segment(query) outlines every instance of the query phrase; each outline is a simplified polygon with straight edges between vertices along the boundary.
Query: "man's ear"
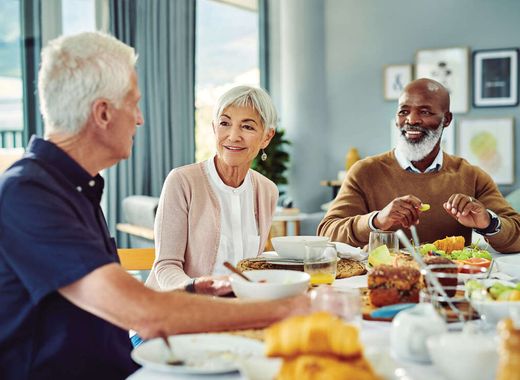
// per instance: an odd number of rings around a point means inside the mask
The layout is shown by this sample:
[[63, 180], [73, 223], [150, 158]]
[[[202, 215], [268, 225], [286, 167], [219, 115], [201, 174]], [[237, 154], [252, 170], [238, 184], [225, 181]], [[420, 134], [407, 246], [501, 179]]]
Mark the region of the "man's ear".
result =
[[262, 149], [265, 149], [269, 144], [271, 140], [274, 136], [275, 134], [275, 130], [272, 128], [270, 128], [263, 140], [262, 146], [261, 144]]
[[445, 128], [449, 126], [453, 118], [453, 114], [450, 112], [446, 112], [444, 115], [444, 122], [443, 127]]
[[91, 110], [92, 108], [92, 118], [96, 125], [96, 126], [100, 127], [104, 129], [107, 128], [112, 116], [111, 111], [111, 105], [107, 99], [100, 98], [95, 100], [92, 105]]

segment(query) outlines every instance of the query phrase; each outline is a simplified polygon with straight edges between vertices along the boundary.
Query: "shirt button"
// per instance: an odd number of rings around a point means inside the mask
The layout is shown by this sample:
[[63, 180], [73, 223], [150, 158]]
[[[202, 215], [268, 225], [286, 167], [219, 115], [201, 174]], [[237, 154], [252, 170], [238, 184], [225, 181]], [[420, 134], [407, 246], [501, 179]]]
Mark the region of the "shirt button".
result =
[[82, 191], [82, 187], [81, 186], [77, 186], [76, 189], [79, 193], [80, 192]]
[[90, 180], [88, 183], [88, 184], [90, 187], [94, 187], [95, 185], [95, 181], [94, 180]]

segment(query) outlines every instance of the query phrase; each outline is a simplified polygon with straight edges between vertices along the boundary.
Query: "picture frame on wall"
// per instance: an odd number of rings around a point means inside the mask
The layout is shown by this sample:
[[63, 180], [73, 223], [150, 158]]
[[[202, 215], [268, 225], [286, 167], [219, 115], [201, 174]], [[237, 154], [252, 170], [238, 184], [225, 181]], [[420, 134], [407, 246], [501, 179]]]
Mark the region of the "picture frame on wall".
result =
[[514, 184], [514, 120], [511, 116], [505, 118], [464, 118], [459, 120], [458, 127], [458, 151], [460, 156], [466, 159], [472, 164], [478, 166], [488, 173], [497, 184]]
[[453, 48], [418, 50], [416, 54], [415, 71], [415, 78], [427, 78], [435, 80], [445, 86], [450, 93], [451, 109], [452, 113], [464, 113], [468, 112], [469, 96], [469, 50], [466, 46]]
[[385, 100], [397, 100], [405, 86], [412, 81], [413, 76], [412, 72], [413, 70], [411, 64], [400, 64], [398, 65], [386, 65], [383, 70], [384, 82], [384, 96]]
[[[452, 155], [455, 154], [455, 122], [453, 119], [448, 127], [444, 128], [441, 139], [441, 149], [445, 152]], [[396, 148], [399, 137], [399, 133], [401, 131], [397, 128], [395, 118], [390, 121], [391, 135], [390, 142], [391, 144], [390, 149]]]
[[473, 52], [473, 105], [476, 107], [489, 107], [516, 106], [519, 102], [518, 92], [519, 78], [518, 58], [519, 54], [519, 50], [515, 48], [507, 49], [479, 50]]

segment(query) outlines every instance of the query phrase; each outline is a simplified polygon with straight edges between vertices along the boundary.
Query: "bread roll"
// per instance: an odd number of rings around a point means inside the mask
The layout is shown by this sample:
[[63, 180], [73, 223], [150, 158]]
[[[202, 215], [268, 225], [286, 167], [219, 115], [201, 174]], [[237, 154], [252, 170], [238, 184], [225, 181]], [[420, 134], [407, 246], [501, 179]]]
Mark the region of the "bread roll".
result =
[[307, 316], [296, 316], [277, 323], [268, 328], [265, 335], [266, 351], [267, 356], [274, 357], [291, 357], [299, 355], [308, 354], [321, 355], [319, 354], [332, 355], [345, 358], [357, 357], [361, 355], [362, 351], [362, 347], [359, 341], [359, 335], [358, 330], [355, 326], [344, 323], [341, 319], [325, 312], [320, 312]]
[[291, 359], [285, 360], [276, 380], [321, 380], [344, 379], [367, 380], [374, 380], [379, 379], [374, 373], [368, 362], [363, 358], [347, 361], [328, 356], [304, 355]]

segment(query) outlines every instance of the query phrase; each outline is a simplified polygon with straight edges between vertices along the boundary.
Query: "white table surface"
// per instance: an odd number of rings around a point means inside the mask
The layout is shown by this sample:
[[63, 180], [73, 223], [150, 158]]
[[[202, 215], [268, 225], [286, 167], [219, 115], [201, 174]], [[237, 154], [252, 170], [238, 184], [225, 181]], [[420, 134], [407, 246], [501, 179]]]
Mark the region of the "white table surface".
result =
[[[390, 355], [390, 333], [391, 323], [387, 322], [365, 321], [361, 321], [361, 339], [366, 349], [375, 348], [379, 351], [382, 351], [389, 355], [388, 359], [394, 363], [396, 375], [392, 378], [387, 379], [412, 380], [442, 380], [445, 378], [431, 365], [423, 365], [406, 361], [392, 359]], [[187, 376], [168, 373], [163, 373], [144, 368], [142, 368], [128, 378], [130, 380], [162, 380], [171, 379], [196, 380], [247, 379], [238, 373], [230, 373], [222, 375]], [[334, 282], [334, 287], [345, 287], [358, 288], [367, 286], [367, 275], [338, 280]]]
[[[387, 354], [387, 359], [393, 363], [394, 369], [394, 376], [386, 378], [389, 380], [445, 380], [445, 377], [439, 373], [433, 365], [429, 364], [422, 364], [393, 358], [390, 352], [390, 335], [391, 323], [387, 322], [367, 321], [361, 321], [361, 339], [366, 349], [375, 348]], [[190, 376], [159, 372], [144, 368], [141, 368], [129, 377], [130, 380], [164, 380], [168, 379], [185, 380], [194, 380], [247, 379], [238, 372], [219, 375]], [[344, 279], [336, 280], [333, 285], [335, 287], [343, 287], [356, 288], [367, 287], [367, 275], [362, 275]], [[491, 253], [494, 258], [506, 256], [495, 252]], [[373, 363], [376, 368], [378, 363]]]

